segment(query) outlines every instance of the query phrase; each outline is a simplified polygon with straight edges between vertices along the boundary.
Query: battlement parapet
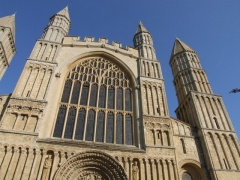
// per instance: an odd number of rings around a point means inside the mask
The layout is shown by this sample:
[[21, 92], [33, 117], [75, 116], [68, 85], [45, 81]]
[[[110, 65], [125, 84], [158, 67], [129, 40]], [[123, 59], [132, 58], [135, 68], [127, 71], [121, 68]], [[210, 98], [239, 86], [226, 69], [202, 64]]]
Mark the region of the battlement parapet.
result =
[[138, 50], [133, 48], [134, 47], [126, 46], [126, 48], [123, 48], [121, 43], [113, 41], [112, 44], [110, 44], [108, 43], [108, 39], [104, 38], [99, 38], [96, 42], [94, 37], [84, 37], [84, 38], [82, 41], [79, 36], [67, 36], [65, 37], [64, 37], [62, 45], [65, 46], [69, 46], [73, 47], [77, 46], [88, 47], [99, 47], [108, 49], [113, 51], [131, 56], [138, 58]]

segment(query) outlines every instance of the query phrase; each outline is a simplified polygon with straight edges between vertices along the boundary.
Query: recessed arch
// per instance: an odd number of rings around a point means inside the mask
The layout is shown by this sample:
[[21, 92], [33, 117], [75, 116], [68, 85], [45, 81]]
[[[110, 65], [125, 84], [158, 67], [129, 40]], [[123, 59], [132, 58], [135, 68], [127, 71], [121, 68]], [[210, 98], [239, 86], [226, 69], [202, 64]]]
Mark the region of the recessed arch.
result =
[[[201, 165], [198, 161], [190, 159], [186, 159], [179, 162], [180, 171], [180, 174], [181, 180], [205, 180], [204, 174], [202, 170]], [[188, 178], [190, 179], [187, 179]]]
[[78, 178], [80, 179], [87, 178], [98, 179], [113, 180], [117, 179], [126, 180], [128, 179], [124, 169], [123, 168], [114, 158], [107, 154], [99, 151], [86, 151], [88, 152], [84, 152], [76, 154], [71, 157], [63, 164], [60, 167], [56, 173], [54, 180], [63, 179], [73, 180]]

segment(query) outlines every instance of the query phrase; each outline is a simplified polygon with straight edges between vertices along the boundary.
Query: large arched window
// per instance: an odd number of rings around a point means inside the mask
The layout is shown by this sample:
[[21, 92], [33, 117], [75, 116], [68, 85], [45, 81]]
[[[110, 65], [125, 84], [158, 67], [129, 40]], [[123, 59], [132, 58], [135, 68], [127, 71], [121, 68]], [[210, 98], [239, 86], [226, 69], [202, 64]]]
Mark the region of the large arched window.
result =
[[133, 114], [132, 107], [133, 103], [132, 90], [127, 76], [117, 65], [105, 59], [98, 57], [94, 57], [81, 62], [74, 67], [69, 73], [66, 79], [62, 92], [61, 102], [59, 102], [59, 109], [56, 118], [55, 129], [54, 127], [53, 137], [85, 141], [92, 141], [100, 143], [108, 143], [132, 145], [134, 144], [133, 137]]

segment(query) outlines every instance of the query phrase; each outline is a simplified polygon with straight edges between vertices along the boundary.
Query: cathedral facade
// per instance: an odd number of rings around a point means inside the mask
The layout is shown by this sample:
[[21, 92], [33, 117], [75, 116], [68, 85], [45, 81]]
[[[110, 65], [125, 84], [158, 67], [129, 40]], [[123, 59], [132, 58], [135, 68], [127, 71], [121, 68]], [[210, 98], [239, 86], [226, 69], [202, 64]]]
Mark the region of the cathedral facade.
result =
[[239, 142], [220, 95], [213, 94], [205, 72], [202, 68], [196, 52], [182, 41], [177, 38], [174, 44], [170, 60], [179, 105], [176, 111], [177, 119], [170, 117], [167, 102], [163, 78], [160, 63], [157, 59], [150, 32], [140, 22], [134, 37], [134, 47], [122, 48], [120, 43], [114, 42], [110, 45], [107, 39], [103, 38], [96, 40], [92, 37], [87, 37], [82, 40], [77, 36], [67, 36], [71, 23], [67, 6], [51, 18], [40, 39], [38, 39], [27, 61], [17, 84], [12, 94], [7, 96], [0, 96], [0, 168], [0, 179], [29, 179], [46, 180], [51, 179], [88, 180], [111, 180], [115, 179], [144, 180], [219, 180], [228, 178], [232, 180], [240, 179], [240, 153]]

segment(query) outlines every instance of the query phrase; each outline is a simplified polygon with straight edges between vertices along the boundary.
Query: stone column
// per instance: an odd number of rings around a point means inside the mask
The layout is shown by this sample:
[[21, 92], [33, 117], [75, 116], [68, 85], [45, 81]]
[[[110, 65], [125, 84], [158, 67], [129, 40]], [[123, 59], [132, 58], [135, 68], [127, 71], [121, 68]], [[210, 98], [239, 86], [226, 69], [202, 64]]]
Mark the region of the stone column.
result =
[[[10, 148], [8, 153], [12, 155], [10, 160], [8, 164], [8, 166], [6, 166], [6, 174], [4, 171], [3, 174], [1, 173], [3, 176], [4, 174], [3, 179], [9, 179], [13, 177], [14, 176], [12, 176], [15, 169], [16, 164], [15, 159], [18, 159], [18, 155], [17, 151], [18, 152], [16, 148], [12, 147], [11, 146], [11, 150]], [[2, 177], [1, 174], [0, 176]], [[4, 168], [3, 166], [2, 168]]]
[[147, 180], [151, 180], [151, 171], [149, 161], [148, 159], [145, 159], [146, 168]]
[[132, 167], [133, 163], [132, 158], [129, 158], [129, 179], [131, 180], [132, 178]]
[[162, 160], [162, 161], [163, 168], [164, 180], [168, 180], [169, 179], [168, 174], [168, 169], [167, 164], [165, 160]]
[[145, 168], [143, 159], [140, 159], [140, 178], [138, 179], [145, 180]]
[[19, 153], [20, 153], [20, 155], [16, 169], [16, 173], [14, 174], [13, 179], [18, 178], [16, 177], [21, 177], [24, 164], [25, 164], [26, 156], [26, 150], [25, 149], [21, 149]]
[[58, 152], [54, 152], [53, 156], [52, 169], [51, 167], [52, 171], [51, 169], [50, 179], [53, 179], [53, 177], [58, 166], [59, 158], [59, 153]]
[[166, 162], [168, 163], [169, 171], [169, 177], [170, 175], [169, 179], [174, 180], [175, 180], [174, 175], [173, 169], [172, 162], [173, 161], [169, 160]]
[[155, 160], [153, 159], [151, 159], [152, 175], [153, 180], [157, 179], [157, 175], [156, 168]]

